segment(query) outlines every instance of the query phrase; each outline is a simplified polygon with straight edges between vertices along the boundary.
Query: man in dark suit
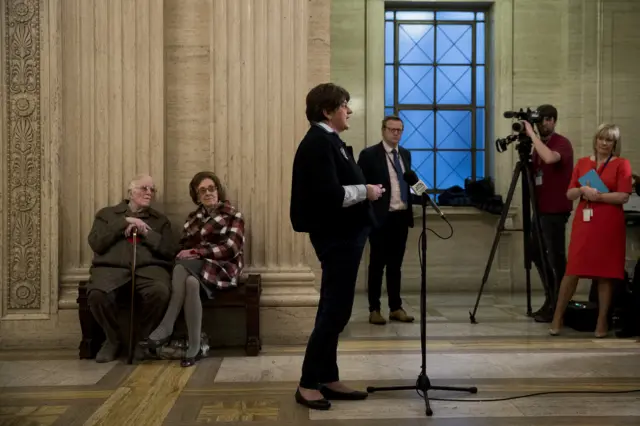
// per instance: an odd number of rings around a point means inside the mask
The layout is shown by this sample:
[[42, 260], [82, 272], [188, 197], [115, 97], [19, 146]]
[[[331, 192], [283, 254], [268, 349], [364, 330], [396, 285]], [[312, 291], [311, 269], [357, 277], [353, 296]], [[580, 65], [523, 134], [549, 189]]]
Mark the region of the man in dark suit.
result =
[[384, 270], [386, 265], [387, 290], [390, 313], [389, 320], [404, 322], [412, 322], [414, 318], [408, 315], [402, 307], [402, 301], [400, 296], [401, 282], [401, 270], [409, 228], [413, 226], [412, 202], [408, 184], [403, 180], [403, 173], [411, 169], [411, 156], [409, 151], [398, 145], [403, 131], [403, 122], [398, 116], [386, 116], [382, 122], [382, 142], [361, 151], [358, 162], [365, 176], [367, 184], [381, 184], [385, 190], [380, 199], [373, 203], [377, 226], [369, 235], [370, 251], [370, 259], [368, 272], [369, 323], [383, 325], [387, 323], [381, 312], [380, 300]]

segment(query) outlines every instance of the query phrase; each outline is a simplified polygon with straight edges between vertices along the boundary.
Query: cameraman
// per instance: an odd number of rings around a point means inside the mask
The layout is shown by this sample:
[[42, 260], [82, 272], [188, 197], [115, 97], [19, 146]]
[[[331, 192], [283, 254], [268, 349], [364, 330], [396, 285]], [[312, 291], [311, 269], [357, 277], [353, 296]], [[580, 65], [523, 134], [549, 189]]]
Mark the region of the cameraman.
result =
[[[540, 217], [540, 235], [543, 239], [547, 254], [548, 264], [555, 272], [555, 279], [550, 270], [546, 278], [543, 271], [539, 248], [532, 234], [531, 239], [531, 249], [532, 259], [539, 273], [544, 286], [545, 294], [545, 300], [543, 305], [533, 316], [536, 322], [551, 322], [561, 280], [565, 273], [566, 261], [566, 245], [565, 241], [566, 225], [574, 204], [566, 196], [566, 192], [571, 180], [573, 168], [573, 149], [569, 140], [555, 131], [557, 120], [557, 109], [551, 105], [545, 104], [538, 108], [540, 119], [536, 124], [539, 136], [534, 131], [530, 123], [524, 120], [526, 132], [533, 142], [533, 151], [532, 160], [538, 213]], [[532, 232], [536, 232], [535, 221], [532, 225]]]

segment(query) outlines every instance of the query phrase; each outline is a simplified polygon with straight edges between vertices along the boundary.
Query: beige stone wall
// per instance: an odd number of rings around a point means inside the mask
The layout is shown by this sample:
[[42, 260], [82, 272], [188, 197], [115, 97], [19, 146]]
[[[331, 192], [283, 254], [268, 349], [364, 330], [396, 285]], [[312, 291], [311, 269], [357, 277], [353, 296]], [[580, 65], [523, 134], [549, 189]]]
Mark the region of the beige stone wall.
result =
[[[129, 177], [142, 172], [152, 173], [160, 188], [158, 204], [179, 225], [190, 207], [185, 184], [199, 169], [212, 168], [223, 177], [236, 204], [247, 214], [250, 231], [248, 238], [250, 269], [264, 273], [263, 333], [269, 342], [302, 342], [306, 338], [315, 312], [318, 265], [305, 238], [292, 232], [287, 217], [291, 158], [306, 125], [303, 113], [304, 96], [310, 86], [331, 79], [350, 88], [355, 114], [348, 140], [358, 150], [375, 141], [382, 112], [382, 0], [333, 0], [328, 0], [261, 2], [246, 0], [109, 0], [19, 0], [0, 2], [0, 175], [0, 284], [0, 346], [37, 344], [76, 347], [79, 333], [75, 300], [77, 282], [87, 278], [91, 255], [85, 239], [97, 208], [120, 201]], [[508, 133], [509, 123], [500, 116], [503, 110], [549, 101], [558, 105], [561, 115], [559, 130], [571, 138], [579, 155], [588, 154], [591, 135], [599, 120], [617, 121], [631, 142], [639, 92], [640, 2], [616, 0], [495, 0], [492, 15], [494, 137]], [[477, 289], [497, 218], [466, 209], [447, 212], [457, 232], [451, 240], [440, 241], [429, 235], [429, 282], [433, 289]], [[519, 239], [506, 236], [490, 284], [503, 290], [522, 286]], [[497, 187], [504, 193], [514, 162], [512, 152], [494, 156]], [[413, 230], [405, 268], [407, 287], [417, 288], [417, 230]], [[640, 168], [639, 148], [626, 141], [623, 153]], [[430, 225], [446, 235], [447, 227], [430, 214]], [[365, 259], [359, 285], [363, 289]]]
[[[640, 167], [639, 148], [629, 142], [634, 133], [633, 120], [639, 113], [640, 78], [635, 70], [640, 66], [640, 31], [635, 23], [640, 21], [640, 2], [632, 0], [495, 0], [490, 9], [491, 78], [489, 111], [493, 114], [493, 127], [487, 146], [492, 148], [494, 139], [509, 134], [510, 121], [502, 118], [502, 111], [548, 103], [556, 105], [559, 110], [558, 130], [572, 141], [577, 158], [589, 154], [594, 130], [601, 121], [617, 121], [626, 137], [623, 153], [635, 167]], [[331, 78], [349, 89], [354, 98], [352, 126], [345, 138], [357, 151], [380, 141], [380, 120], [383, 116], [384, 60], [383, 0], [333, 0], [331, 28], [332, 46]], [[455, 230], [453, 239], [442, 241], [429, 233], [427, 265], [430, 289], [434, 291], [475, 290], [479, 287], [498, 218], [468, 209], [449, 209], [445, 212], [452, 220]], [[524, 276], [521, 232], [502, 237], [489, 281], [492, 289], [510, 291], [524, 288]], [[501, 154], [490, 148], [492, 170], [498, 191], [505, 197], [517, 157], [512, 150]], [[419, 289], [418, 229], [410, 232], [404, 267], [404, 288]], [[521, 227], [519, 189], [513, 204], [514, 226]], [[435, 216], [429, 216], [429, 222], [441, 234], [447, 235], [448, 228]], [[359, 286], [364, 290], [367, 260], [365, 255]], [[537, 273], [532, 271], [533, 289], [540, 288]]]
[[263, 338], [268, 342], [304, 340], [313, 320], [318, 297], [312, 268], [307, 261], [308, 243], [291, 229], [288, 217], [291, 165], [295, 147], [307, 129], [303, 100], [310, 86], [329, 79], [330, 53], [330, 0], [297, 1], [209, 0], [115, 0], [51, 1], [21, 0], [0, 3], [2, 20], [0, 70], [4, 88], [0, 91], [2, 180], [0, 193], [2, 282], [0, 345], [40, 343], [74, 347], [78, 342], [79, 328], [76, 309], [77, 282], [87, 279], [92, 255], [86, 239], [97, 209], [120, 201], [132, 176], [150, 172], [159, 188], [157, 207], [168, 213], [177, 230], [192, 207], [186, 184], [201, 169], [215, 170], [226, 184], [232, 201], [247, 215], [247, 256], [249, 270], [263, 274]]

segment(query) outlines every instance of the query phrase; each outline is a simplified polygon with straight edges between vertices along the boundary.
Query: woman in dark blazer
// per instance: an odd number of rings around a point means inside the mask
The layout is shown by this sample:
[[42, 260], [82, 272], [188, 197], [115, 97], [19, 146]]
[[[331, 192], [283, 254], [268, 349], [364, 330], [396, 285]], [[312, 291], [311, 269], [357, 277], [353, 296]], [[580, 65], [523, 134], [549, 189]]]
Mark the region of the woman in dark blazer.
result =
[[348, 119], [352, 112], [348, 105], [351, 95], [344, 89], [329, 82], [315, 87], [308, 94], [306, 100], [306, 115], [311, 125], [296, 152], [293, 167], [290, 218], [295, 231], [308, 233], [313, 247], [322, 267], [320, 298], [314, 329], [309, 339], [302, 368], [302, 374], [295, 397], [297, 402], [312, 409], [326, 410], [331, 406], [329, 399], [358, 400], [367, 398], [367, 392], [353, 391], [340, 382], [337, 363], [337, 348], [339, 335], [347, 324], [351, 315], [358, 269], [365, 244], [373, 219], [370, 202], [379, 198], [383, 192], [382, 185], [367, 185], [364, 177], [354, 158], [352, 149], [341, 140], [339, 134], [348, 128]]

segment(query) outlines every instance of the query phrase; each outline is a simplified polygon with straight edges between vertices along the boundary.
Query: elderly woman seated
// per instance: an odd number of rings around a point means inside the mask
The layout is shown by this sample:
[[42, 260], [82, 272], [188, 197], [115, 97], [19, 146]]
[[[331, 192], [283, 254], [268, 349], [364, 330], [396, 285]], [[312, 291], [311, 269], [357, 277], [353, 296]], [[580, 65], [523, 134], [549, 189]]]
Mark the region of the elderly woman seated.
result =
[[216, 291], [236, 286], [244, 265], [244, 219], [242, 214], [228, 202], [225, 192], [218, 177], [210, 172], [200, 172], [194, 176], [189, 186], [190, 195], [193, 201], [198, 207], [188, 215], [180, 242], [181, 250], [177, 256], [172, 279], [172, 295], [165, 315], [159, 326], [150, 334], [147, 344], [152, 349], [164, 345], [170, 340], [178, 314], [183, 309], [189, 337], [188, 349], [181, 363], [183, 367], [192, 366], [201, 355], [200, 342], [202, 319], [202, 307], [200, 297], [213, 298]]
[[[131, 268], [133, 249], [133, 230], [137, 230], [137, 237], [141, 243], [137, 245], [136, 264], [136, 294], [140, 298], [138, 340], [146, 339], [150, 332], [159, 322], [170, 298], [170, 272], [177, 249], [168, 218], [150, 206], [156, 191], [152, 178], [146, 174], [133, 179], [129, 186], [127, 198], [117, 205], [103, 208], [97, 212], [87, 241], [94, 253], [90, 274], [90, 280], [87, 285], [88, 295], [88, 304], [94, 317], [105, 333], [106, 339], [96, 358], [96, 362], [109, 362], [115, 359], [121, 347], [121, 342], [117, 319], [117, 294], [122, 287], [131, 282], [132, 275]], [[136, 358], [142, 358], [141, 348], [136, 347]]]

